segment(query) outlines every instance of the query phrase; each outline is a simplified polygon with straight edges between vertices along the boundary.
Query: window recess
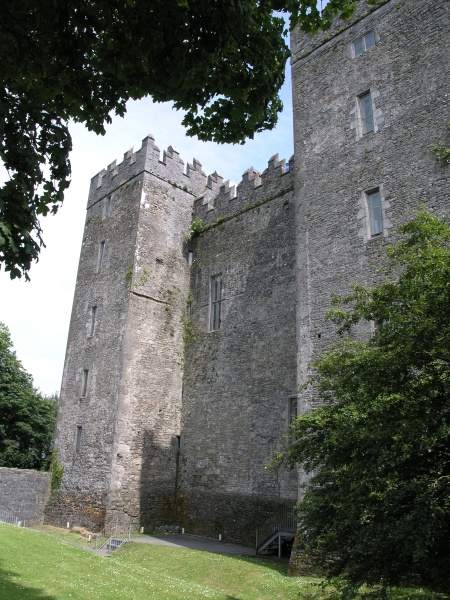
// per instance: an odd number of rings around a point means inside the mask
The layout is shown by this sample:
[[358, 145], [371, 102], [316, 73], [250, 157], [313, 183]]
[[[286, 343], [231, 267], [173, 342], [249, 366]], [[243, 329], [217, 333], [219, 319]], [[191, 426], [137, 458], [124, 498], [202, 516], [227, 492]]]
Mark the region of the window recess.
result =
[[216, 275], [216, 276], [211, 277], [210, 304], [210, 331], [218, 330], [220, 328], [221, 320], [221, 313], [222, 291], [222, 275]]
[[90, 332], [90, 336], [94, 336], [96, 324], [96, 322], [97, 306], [93, 306], [91, 310], [91, 321]]
[[83, 369], [82, 387], [81, 392], [81, 396], [84, 397], [86, 396], [88, 385], [88, 381], [89, 371], [90, 370], [86, 369], [84, 371]]
[[374, 131], [374, 121], [373, 108], [372, 97], [370, 91], [358, 96], [358, 108], [359, 118], [360, 122], [361, 134], [364, 135], [370, 132]]
[[288, 405], [288, 425], [291, 425], [297, 417], [298, 415], [298, 401], [297, 396], [293, 396], [289, 398]]
[[81, 453], [82, 443], [82, 426], [77, 426], [76, 435], [76, 439], [75, 450], [76, 454], [80, 454]]
[[102, 267], [103, 262], [105, 245], [105, 241], [101, 241], [99, 245], [98, 254], [97, 267], [97, 271], [100, 271]]
[[355, 41], [353, 44], [353, 54], [355, 58], [362, 54], [364, 52], [375, 46], [375, 31], [371, 30], [366, 33]]
[[366, 193], [367, 205], [368, 209], [369, 219], [370, 236], [373, 237], [379, 235], [383, 233], [382, 207], [380, 190], [377, 189], [370, 192]]

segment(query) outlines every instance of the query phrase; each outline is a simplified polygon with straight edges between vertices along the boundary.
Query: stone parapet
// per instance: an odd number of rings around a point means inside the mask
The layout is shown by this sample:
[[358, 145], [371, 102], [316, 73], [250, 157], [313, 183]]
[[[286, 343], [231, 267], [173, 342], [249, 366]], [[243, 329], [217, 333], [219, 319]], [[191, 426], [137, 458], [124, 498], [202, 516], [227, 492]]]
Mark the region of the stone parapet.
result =
[[293, 178], [292, 169], [294, 158], [290, 158], [289, 163], [284, 159], [280, 160], [277, 153], [268, 160], [268, 167], [261, 173], [252, 167], [245, 171], [240, 182], [237, 186], [231, 184], [229, 180], [224, 181], [221, 177], [216, 174], [208, 178], [208, 184], [204, 193], [195, 199], [193, 215], [202, 219], [203, 225], [208, 225], [216, 221], [239, 213], [246, 209], [261, 203], [286, 192], [293, 187]]
[[91, 179], [88, 203], [88, 208], [144, 171], [164, 181], [182, 189], [196, 196], [203, 192], [207, 185], [207, 175], [203, 172], [201, 163], [195, 157], [192, 163], [187, 163], [186, 167], [178, 152], [174, 147], [170, 146], [163, 152], [161, 160], [159, 147], [155, 143], [154, 135], [148, 135], [142, 142], [142, 147], [135, 152], [133, 147], [125, 153], [122, 163], [117, 164], [116, 159], [107, 168], [102, 170]]

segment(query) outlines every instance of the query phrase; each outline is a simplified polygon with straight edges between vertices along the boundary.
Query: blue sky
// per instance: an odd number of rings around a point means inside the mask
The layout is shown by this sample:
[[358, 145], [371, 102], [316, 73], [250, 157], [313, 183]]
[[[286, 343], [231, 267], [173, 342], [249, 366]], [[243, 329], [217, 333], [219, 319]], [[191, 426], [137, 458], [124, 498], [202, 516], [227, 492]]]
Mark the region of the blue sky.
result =
[[46, 248], [42, 248], [39, 262], [32, 266], [30, 273], [31, 282], [12, 280], [0, 270], [0, 320], [9, 327], [16, 352], [26, 370], [32, 374], [35, 385], [48, 395], [59, 390], [61, 381], [69, 323], [83, 230], [90, 179], [114, 160], [121, 162], [124, 153], [132, 147], [139, 149], [143, 138], [150, 133], [154, 135], [156, 143], [162, 151], [171, 145], [177, 149], [185, 163], [197, 158], [207, 174], [216, 171], [225, 178], [237, 184], [245, 170], [251, 166], [260, 171], [264, 170], [270, 157], [276, 153], [287, 161], [293, 153], [292, 109], [290, 72], [288, 68], [285, 83], [281, 91], [284, 109], [274, 130], [258, 134], [244, 145], [220, 145], [187, 137], [181, 124], [182, 115], [172, 109], [170, 104], [153, 104], [150, 98], [128, 103], [125, 118], [114, 117], [104, 136], [96, 136], [79, 123], [70, 126], [73, 141], [72, 162], [72, 181], [63, 206], [57, 214], [41, 220]]

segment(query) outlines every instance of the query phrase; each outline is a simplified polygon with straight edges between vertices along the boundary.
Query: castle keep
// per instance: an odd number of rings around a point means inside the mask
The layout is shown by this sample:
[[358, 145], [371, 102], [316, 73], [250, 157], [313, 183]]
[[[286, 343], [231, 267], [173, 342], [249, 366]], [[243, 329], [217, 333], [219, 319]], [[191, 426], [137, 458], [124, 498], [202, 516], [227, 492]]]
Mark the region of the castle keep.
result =
[[[176, 524], [193, 533], [253, 544], [255, 529], [276, 509], [297, 499], [300, 475], [295, 470], [267, 471], [264, 466], [281, 450], [292, 414], [309, 409], [309, 396], [297, 390], [306, 380], [311, 359], [335, 340], [335, 333], [323, 317], [333, 293], [344, 293], [356, 282], [368, 285], [377, 281], [383, 247], [395, 238], [395, 230], [423, 203], [440, 214], [449, 212], [448, 168], [439, 163], [430, 149], [445, 133], [449, 118], [449, 2], [445, 0], [390, 0], [371, 6], [362, 1], [350, 22], [336, 22], [330, 31], [311, 38], [296, 31], [291, 38], [295, 153], [287, 162], [272, 156], [264, 173], [249, 169], [235, 188], [216, 173], [206, 175], [197, 159], [186, 166], [172, 146], [161, 155], [151, 135], [137, 152], [129, 151], [119, 165], [115, 162], [92, 179], [66, 356], [55, 443], [65, 471], [59, 494], [47, 511], [47, 519], [55, 523], [73, 522], [98, 530], [115, 515], [151, 530], [157, 525]], [[368, 335], [362, 328], [355, 335]]]

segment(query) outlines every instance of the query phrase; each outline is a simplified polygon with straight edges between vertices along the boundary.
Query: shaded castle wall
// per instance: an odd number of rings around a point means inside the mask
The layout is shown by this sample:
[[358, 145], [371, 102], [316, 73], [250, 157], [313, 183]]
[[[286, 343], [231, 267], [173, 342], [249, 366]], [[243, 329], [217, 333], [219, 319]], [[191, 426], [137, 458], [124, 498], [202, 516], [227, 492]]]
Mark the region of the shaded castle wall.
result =
[[[295, 286], [294, 255], [295, 244], [293, 178], [277, 156], [271, 159], [268, 169], [261, 175], [252, 169], [247, 170], [236, 191], [223, 181], [218, 196], [207, 195], [195, 201], [195, 214], [201, 216], [203, 223], [214, 225], [192, 240], [193, 259], [188, 327], [186, 331], [184, 382], [178, 491], [178, 524], [184, 526], [187, 532], [216, 537], [221, 533], [225, 539], [254, 545], [256, 527], [286, 499], [297, 499], [296, 471], [266, 471], [265, 466], [281, 449], [287, 428], [289, 398], [296, 393]], [[210, 331], [211, 277], [219, 274], [222, 278], [221, 324], [218, 330]]]
[[[115, 514], [127, 514], [138, 526], [144, 505], [156, 506], [154, 494], [160, 497], [173, 487], [171, 436], [179, 432], [179, 404], [181, 397], [181, 309], [184, 305], [189, 282], [187, 262], [183, 252], [183, 235], [190, 223], [193, 197], [205, 189], [206, 177], [197, 160], [186, 168], [173, 147], [164, 152], [163, 161], [150, 135], [138, 152], [127, 151], [121, 164], [113, 163], [92, 180], [68, 342], [56, 431], [56, 446], [65, 471], [59, 494], [47, 511], [47, 521], [64, 524], [67, 520], [97, 530]], [[98, 265], [101, 242], [104, 242], [102, 265]], [[92, 307], [96, 307], [94, 332], [92, 330]], [[84, 373], [87, 369], [88, 375], [85, 394], [83, 388]]]
[[[421, 203], [441, 213], [448, 212], [448, 169], [436, 160], [430, 149], [446, 131], [449, 111], [449, 3], [443, 0], [391, 0], [374, 10], [361, 2], [353, 26], [338, 24], [331, 33], [312, 38], [294, 31], [292, 67], [294, 107], [297, 245], [297, 298], [298, 380], [301, 385], [307, 377], [309, 360], [336, 339], [332, 326], [323, 319], [333, 293], [347, 293], [354, 282], [369, 285], [378, 281], [383, 247], [396, 239], [395, 229], [411, 217]], [[366, 193], [379, 188], [382, 201], [383, 231], [381, 235], [371, 236]], [[374, 115], [374, 131], [362, 135], [358, 97], [367, 91], [371, 92]], [[370, 29], [375, 31], [376, 45], [354, 58], [353, 43]], [[301, 399], [301, 410], [308, 410], [308, 396]], [[356, 334], [365, 335], [361, 328]]]

